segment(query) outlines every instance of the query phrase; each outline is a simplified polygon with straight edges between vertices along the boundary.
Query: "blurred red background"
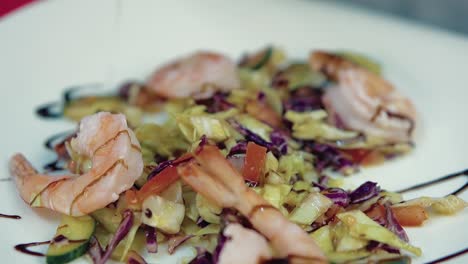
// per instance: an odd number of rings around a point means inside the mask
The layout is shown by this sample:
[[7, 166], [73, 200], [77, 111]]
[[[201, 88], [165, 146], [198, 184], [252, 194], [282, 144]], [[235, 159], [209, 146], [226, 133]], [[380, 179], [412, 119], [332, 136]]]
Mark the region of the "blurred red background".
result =
[[1, 0], [0, 3], [0, 18], [4, 16], [18, 8], [32, 2], [37, 1], [35, 0]]

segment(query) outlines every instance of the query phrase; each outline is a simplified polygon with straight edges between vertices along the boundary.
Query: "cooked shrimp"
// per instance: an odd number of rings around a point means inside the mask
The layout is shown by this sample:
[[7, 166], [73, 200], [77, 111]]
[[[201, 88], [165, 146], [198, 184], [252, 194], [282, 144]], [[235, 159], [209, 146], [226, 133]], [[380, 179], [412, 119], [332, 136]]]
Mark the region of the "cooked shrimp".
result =
[[197, 99], [209, 98], [217, 90], [228, 91], [240, 87], [240, 82], [237, 70], [236, 64], [228, 58], [220, 54], [209, 52], [198, 52], [187, 57], [177, 60], [162, 67], [152, 74], [147, 83], [147, 85], [151, 91], [161, 96], [168, 98], [176, 98], [193, 97]]
[[197, 151], [195, 159], [188, 163], [179, 166], [178, 171], [183, 180], [199, 193], [220, 207], [229, 208], [235, 208], [242, 214], [249, 219], [254, 228], [268, 239], [277, 253], [279, 257], [289, 257], [292, 263], [325, 263], [325, 258], [323, 254], [311, 237], [306, 234], [301, 228], [284, 217], [282, 213], [271, 205], [259, 195], [245, 185], [242, 176], [234, 169], [217, 148], [213, 146], [206, 145]]
[[335, 55], [322, 52], [313, 52], [310, 57], [310, 64], [313, 69], [324, 73], [338, 84], [326, 89], [323, 100], [326, 107], [332, 115], [336, 114], [347, 128], [360, 131], [367, 135], [378, 137], [390, 142], [410, 142], [416, 116], [416, 111], [410, 100], [402, 95], [388, 82], [379, 76], [344, 59]]
[[124, 114], [111, 114], [104, 111], [81, 119], [78, 135], [71, 142], [75, 152], [79, 155], [90, 159], [92, 165], [88, 171], [80, 175], [68, 175], [54, 176], [38, 173], [22, 154], [17, 154], [10, 160], [10, 170], [20, 194], [23, 200], [33, 207], [45, 207], [66, 214], [74, 216], [81, 216], [102, 208], [118, 199], [120, 193], [132, 187], [136, 179], [141, 175], [143, 168], [143, 163], [140, 146], [134, 134], [128, 127]]
[[271, 250], [265, 238], [253, 230], [245, 228], [242, 225], [235, 223], [227, 225], [223, 232], [224, 235], [229, 238], [227, 242], [224, 245], [220, 253], [218, 263], [221, 264], [235, 264], [239, 263], [250, 264], [255, 264], [259, 263], [263, 260], [272, 258]]

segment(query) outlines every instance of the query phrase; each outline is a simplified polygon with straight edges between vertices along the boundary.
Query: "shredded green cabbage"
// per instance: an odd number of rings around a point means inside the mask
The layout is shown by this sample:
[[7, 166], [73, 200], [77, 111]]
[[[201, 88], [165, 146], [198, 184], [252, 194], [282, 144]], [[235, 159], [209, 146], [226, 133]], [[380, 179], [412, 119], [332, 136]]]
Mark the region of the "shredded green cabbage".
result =
[[331, 230], [330, 226], [326, 225], [322, 227], [311, 233], [310, 235], [314, 240], [323, 252], [327, 254], [327, 253], [335, 251], [334, 250], [334, 248], [330, 228]]
[[339, 222], [333, 229], [333, 239], [335, 243], [335, 250], [338, 252], [352, 251], [361, 249], [365, 247], [368, 243], [368, 241], [364, 239], [353, 237], [353, 236], [348, 233], [350, 233], [349, 229], [343, 222]]
[[281, 156], [279, 160], [278, 171], [277, 171], [283, 178], [286, 183], [289, 183], [291, 178], [295, 175], [303, 176], [307, 174], [306, 173], [314, 171], [314, 169], [312, 166], [312, 160], [308, 160], [305, 158], [311, 158], [311, 156], [305, 153], [301, 152], [294, 152], [289, 154]]
[[312, 140], [334, 140], [354, 138], [358, 136], [358, 133], [353, 131], [345, 131], [329, 125], [325, 121], [327, 114], [324, 110], [315, 110], [317, 111], [303, 112], [299, 112], [289, 111], [285, 113], [285, 118], [293, 123], [293, 127], [292, 128], [294, 137], [299, 139]]
[[242, 114], [244, 115], [240, 115], [235, 118], [242, 126], [248, 129], [254, 133], [258, 135], [263, 139], [267, 141], [270, 141], [270, 133], [271, 133], [273, 129], [269, 126], [248, 115]]
[[[117, 246], [111, 254], [111, 258], [118, 261], [124, 261], [129, 250], [141, 251], [144, 247], [145, 243], [144, 236], [143, 232], [139, 231], [139, 227], [141, 224], [141, 213], [134, 213], [134, 221], [132, 226], [130, 230], [123, 240], [121, 240]], [[94, 235], [102, 246], [108, 245], [116, 230], [109, 231], [107, 226], [103, 226], [101, 221], [102, 219], [97, 221], [99, 221], [101, 225], [97, 225], [95, 230]], [[96, 217], [93, 213], [93, 218], [97, 219]], [[117, 227], [120, 224], [121, 223], [117, 223]]]
[[224, 141], [230, 138], [232, 129], [225, 119], [235, 116], [239, 112], [236, 110], [229, 110], [213, 114], [209, 114], [205, 112], [205, 106], [195, 106], [185, 110], [181, 113], [175, 114], [175, 119], [180, 132], [184, 135], [185, 139], [191, 143], [197, 142], [203, 135], [208, 139], [218, 142]]
[[173, 158], [175, 153], [179, 151], [184, 151], [190, 146], [189, 143], [180, 132], [178, 128], [169, 123], [165, 125], [149, 124], [145, 124], [138, 127], [135, 131], [136, 136], [145, 152], [146, 157], [145, 158], [148, 163], [154, 160], [154, 155], [156, 154], [163, 157]]
[[462, 210], [468, 206], [467, 202], [455, 195], [451, 195], [441, 198], [421, 197], [401, 203], [393, 205], [395, 207], [402, 207], [414, 205], [418, 205], [423, 207], [432, 209], [432, 211], [438, 214], [442, 214], [449, 215], [454, 214]]
[[290, 65], [282, 71], [282, 77], [288, 81], [288, 86], [289, 90], [295, 90], [298, 88], [306, 86], [319, 86], [326, 81], [326, 77], [321, 73], [317, 72], [310, 68], [309, 64], [305, 63], [295, 63]]
[[219, 224], [220, 222], [219, 216], [222, 210], [222, 208], [220, 208], [215, 205], [199, 194], [197, 194], [196, 197], [196, 207], [201, 218], [202, 218], [207, 222], [215, 224]]
[[289, 193], [291, 189], [291, 186], [286, 184], [275, 184], [277, 185], [269, 184], [265, 184], [260, 193], [263, 197], [266, 200], [271, 203], [274, 207], [279, 208], [284, 204], [284, 201], [286, 197]]
[[185, 208], [184, 204], [178, 203], [171, 201], [165, 199], [160, 196], [156, 195], [151, 195], [144, 200], [142, 204], [142, 208], [143, 212], [151, 212], [151, 214], [145, 214], [142, 218], [142, 222], [147, 225], [157, 228], [162, 231], [169, 234], [175, 234], [179, 232], [181, 224], [184, 218], [185, 212]]
[[315, 220], [326, 212], [330, 207], [334, 203], [330, 199], [318, 192], [312, 192], [290, 213], [289, 219], [294, 222], [299, 224], [308, 225], [312, 224]]
[[394, 247], [406, 250], [418, 256], [422, 255], [421, 254], [421, 249], [413, 246], [400, 239], [400, 238], [389, 230], [383, 227], [371, 219], [365, 214], [361, 211], [357, 210], [345, 212], [336, 215], [349, 229], [349, 234], [354, 237], [360, 239], [372, 240], [387, 244]]

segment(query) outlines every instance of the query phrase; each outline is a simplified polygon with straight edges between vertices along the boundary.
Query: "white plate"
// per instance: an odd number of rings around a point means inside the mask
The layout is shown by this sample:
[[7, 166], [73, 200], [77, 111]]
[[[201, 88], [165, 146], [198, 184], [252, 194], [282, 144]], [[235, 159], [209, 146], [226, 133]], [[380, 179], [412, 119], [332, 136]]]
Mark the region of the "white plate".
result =
[[[423, 127], [414, 152], [410, 155], [377, 168], [364, 170], [360, 175], [348, 180], [355, 185], [366, 180], [376, 180], [386, 189], [393, 190], [463, 169], [468, 165], [466, 133], [468, 129], [466, 100], [468, 93], [466, 82], [468, 65], [468, 40], [459, 36], [362, 11], [313, 1], [180, 1], [122, 0], [119, 19], [115, 1], [62, 0], [58, 1], [42, 1], [0, 21], [0, 119], [2, 123], [0, 142], [1, 178], [8, 177], [7, 160], [15, 152], [23, 152], [38, 167], [54, 157], [41, 146], [45, 138], [58, 131], [73, 127], [73, 124], [63, 121], [47, 121], [38, 119], [34, 114], [35, 107], [45, 102], [58, 99], [63, 88], [71, 85], [94, 82], [103, 82], [110, 86], [123, 79], [134, 78], [141, 79], [157, 65], [173, 57], [198, 49], [214, 49], [238, 58], [244, 50], [252, 50], [270, 43], [284, 47], [292, 57], [304, 57], [313, 48], [357, 50], [373, 56], [384, 64], [386, 76], [413, 100], [421, 114]], [[19, 199], [12, 182], [0, 182], [0, 213], [21, 214], [21, 221], [1, 219], [0, 256], [5, 263], [44, 263], [43, 259], [17, 253], [13, 248], [15, 244], [33, 241], [48, 240], [55, 231], [57, 220], [55, 216], [43, 210], [31, 210]], [[468, 243], [467, 210], [455, 216], [433, 219], [426, 222], [423, 228], [407, 228], [412, 244], [422, 247], [425, 255], [414, 259], [414, 263], [422, 263], [465, 248]], [[424, 190], [422, 194], [440, 196], [453, 190], [464, 180], [460, 179], [440, 187]], [[467, 255], [451, 262], [468, 263]], [[175, 262], [167, 259], [152, 263]], [[461, 195], [468, 200], [468, 193]]]

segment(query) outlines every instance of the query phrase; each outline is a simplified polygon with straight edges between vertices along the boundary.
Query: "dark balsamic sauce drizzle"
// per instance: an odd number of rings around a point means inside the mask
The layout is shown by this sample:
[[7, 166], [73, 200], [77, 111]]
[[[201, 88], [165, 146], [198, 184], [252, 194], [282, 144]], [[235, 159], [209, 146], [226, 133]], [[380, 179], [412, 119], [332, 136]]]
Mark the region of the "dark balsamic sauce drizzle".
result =
[[63, 93], [63, 97], [64, 103], [68, 103], [72, 101], [74, 98], [73, 99], [73, 94], [77, 91], [85, 87], [75, 86], [77, 87], [72, 87], [68, 89]]
[[60, 160], [57, 159], [43, 166], [44, 170], [48, 172], [61, 171], [68, 169], [64, 166], [59, 164], [62, 163]]
[[51, 241], [45, 241], [41, 242], [34, 242], [22, 244], [19, 244], [14, 247], [16, 250], [22, 253], [35, 256], [39, 256], [40, 257], [45, 256], [43, 253], [32, 251], [28, 249], [30, 247], [48, 244], [50, 244]]
[[63, 113], [63, 110], [60, 102], [51, 102], [53, 103], [48, 103], [38, 107], [36, 110], [36, 114], [43, 118], [57, 119], [58, 118], [62, 117]]
[[5, 218], [14, 219], [18, 220], [21, 219], [21, 216], [17, 215], [12, 215], [4, 214], [0, 213], [0, 218]]
[[51, 136], [45, 141], [44, 146], [48, 149], [54, 151], [54, 148], [56, 144], [62, 141], [75, 132], [73, 131], [65, 131], [53, 135]]
[[457, 195], [462, 192], [468, 187], [468, 183], [465, 183], [463, 186], [451, 193], [451, 195]]
[[[62, 142], [75, 133], [75, 131], [64, 131], [51, 136], [44, 142], [44, 146], [48, 149], [52, 151], [56, 152], [55, 147]], [[53, 161], [43, 166], [44, 170], [48, 171], [49, 172], [66, 170], [66, 166], [64, 165], [62, 159], [58, 158]]]
[[[398, 193], [405, 193], [411, 191], [420, 189], [433, 185], [444, 182], [451, 179], [463, 176], [466, 176], [468, 179], [468, 169], [465, 169], [465, 170], [447, 175], [430, 181], [412, 186], [396, 191]], [[463, 186], [448, 195], [456, 195], [462, 192], [467, 188], [468, 184], [466, 182]]]
[[[97, 90], [101, 90], [100, 88], [102, 88], [100, 84], [98, 83], [89, 83], [91, 84], [86, 84], [84, 85], [71, 87], [65, 90], [63, 94], [63, 98], [64, 104], [67, 104], [74, 100], [78, 99], [82, 97], [93, 96], [99, 93], [96, 93]], [[87, 90], [89, 91], [85, 94], [80, 94], [80, 92], [85, 91]], [[106, 95], [116, 95], [113, 93], [111, 94], [107, 93], [103, 94]], [[102, 90], [101, 92], [102, 95]]]
[[43, 245], [48, 244], [60, 243], [68, 241], [68, 243], [82, 243], [87, 241], [86, 239], [76, 240], [70, 240], [64, 236], [62, 235], [58, 235], [58, 236], [51, 240], [40, 242], [34, 242], [22, 244], [19, 244], [14, 247], [16, 250], [22, 253], [31, 255], [36, 256], [41, 256], [39, 257], [45, 256], [45, 254], [38, 252], [32, 251], [28, 249], [30, 247]]
[[64, 93], [63, 92], [63, 97], [62, 101], [47, 103], [38, 107], [36, 110], [36, 114], [43, 118], [47, 118], [54, 119], [61, 118], [63, 115], [63, 106], [69, 103], [73, 100], [80, 97], [74, 95], [80, 90], [89, 89], [96, 90], [97, 84], [89, 84], [82, 86], [76, 86], [66, 89]]
[[468, 253], [468, 248], [464, 248], [466, 249], [463, 249], [454, 253], [448, 255], [432, 261], [425, 263], [428, 264], [433, 264], [440, 263], [446, 261], [447, 261], [453, 258], [458, 257], [467, 253]]

